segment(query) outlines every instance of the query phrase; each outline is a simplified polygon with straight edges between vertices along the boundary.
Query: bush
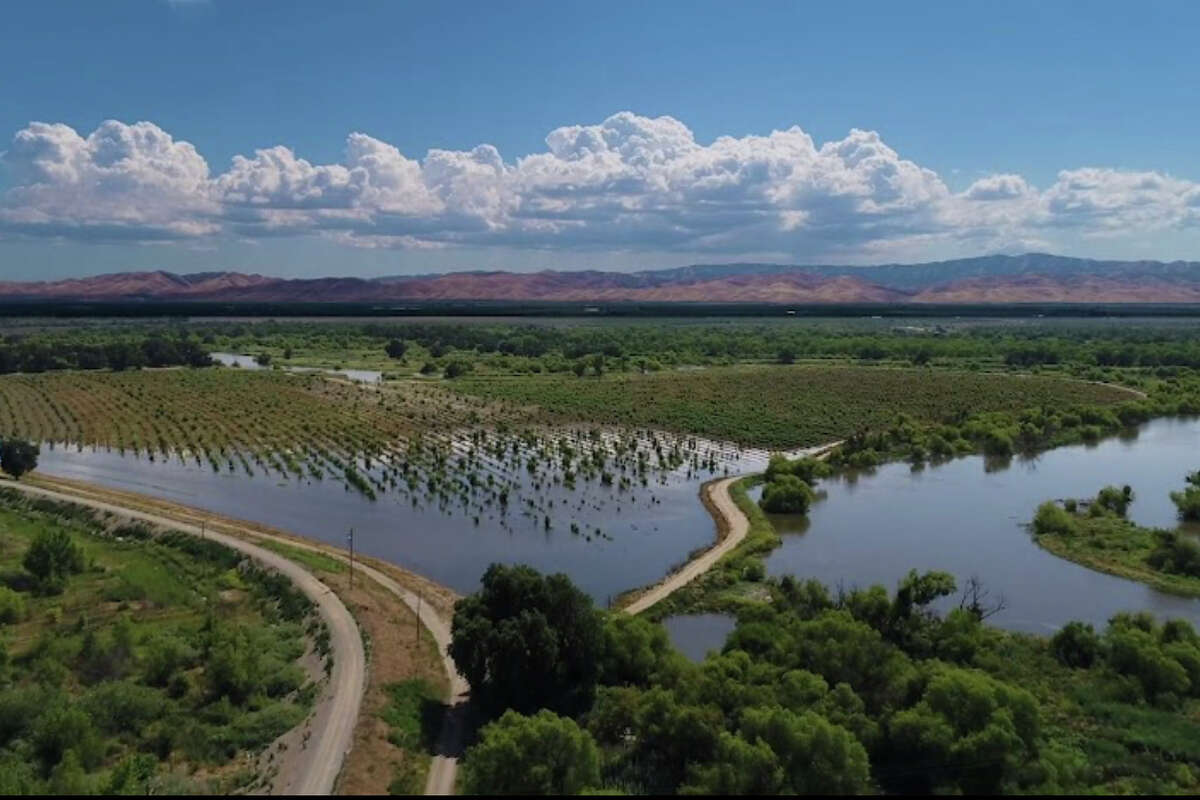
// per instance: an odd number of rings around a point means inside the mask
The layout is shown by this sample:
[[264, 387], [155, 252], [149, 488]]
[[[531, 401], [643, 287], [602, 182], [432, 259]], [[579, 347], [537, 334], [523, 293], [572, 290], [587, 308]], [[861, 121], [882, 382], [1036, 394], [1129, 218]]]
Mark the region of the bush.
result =
[[1155, 547], [1147, 557], [1147, 562], [1154, 568], [1165, 572], [1192, 577], [1200, 577], [1200, 545], [1176, 531], [1154, 531]]
[[1074, 621], [1068, 623], [1052, 637], [1050, 644], [1057, 660], [1066, 666], [1073, 668], [1090, 668], [1100, 655], [1100, 639], [1090, 624]]
[[473, 370], [474, 366], [472, 362], [461, 359], [452, 359], [447, 364], [444, 371], [444, 376], [449, 379], [457, 378], [462, 376]]
[[812, 490], [801, 478], [793, 475], [782, 475], [765, 486], [760, 503], [761, 508], [769, 513], [806, 513], [814, 498]]
[[1192, 485], [1180, 492], [1171, 492], [1170, 497], [1176, 506], [1179, 517], [1186, 521], [1200, 521], [1200, 486]]
[[26, 615], [26, 608], [25, 599], [23, 595], [7, 587], [0, 586], [0, 623], [11, 624], [23, 620]]
[[464, 789], [467, 794], [567, 795], [576, 795], [600, 782], [599, 754], [594, 740], [573, 721], [544, 710], [528, 718], [511, 710], [482, 729], [479, 742], [468, 750], [464, 759]]
[[35, 444], [19, 439], [8, 439], [0, 442], [0, 469], [19, 480], [23, 475], [36, 469], [41, 449]]
[[1036, 535], [1052, 535], [1069, 536], [1075, 533], [1076, 527], [1076, 522], [1072, 515], [1053, 501], [1048, 501], [1041, 504], [1038, 508], [1033, 521], [1033, 529]]
[[82, 572], [85, 566], [85, 560], [82, 550], [65, 530], [58, 528], [43, 530], [38, 533], [24, 556], [23, 566], [35, 579], [41, 592], [52, 594], [61, 592], [71, 575]]
[[508, 566], [493, 564], [484, 574], [480, 591], [457, 602], [453, 618], [450, 653], [482, 705], [493, 712], [511, 708], [525, 713], [544, 708], [572, 712], [586, 708], [591, 701], [602, 657], [603, 635], [601, 620], [589, 597], [574, 586], [564, 574], [544, 576], [528, 566]]
[[1131, 487], [1127, 485], [1122, 488], [1111, 486], [1103, 488], [1098, 494], [1091, 506], [1093, 510], [1097, 508], [1125, 518], [1129, 504], [1133, 501], [1133, 493]]

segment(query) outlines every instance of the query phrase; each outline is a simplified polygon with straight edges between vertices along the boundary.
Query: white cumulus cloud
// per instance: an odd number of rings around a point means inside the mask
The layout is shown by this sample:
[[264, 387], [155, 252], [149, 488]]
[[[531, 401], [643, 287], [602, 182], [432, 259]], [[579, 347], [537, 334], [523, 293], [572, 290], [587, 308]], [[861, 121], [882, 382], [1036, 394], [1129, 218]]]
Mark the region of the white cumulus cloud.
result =
[[700, 143], [681, 120], [622, 112], [593, 125], [566, 125], [548, 133], [543, 151], [508, 161], [490, 144], [467, 151], [431, 149], [421, 158], [409, 158], [389, 143], [362, 133], [349, 134], [339, 163], [314, 164], [282, 145], [235, 157], [227, 170], [214, 176], [196, 149], [151, 123], [106, 122], [85, 137], [63, 124], [32, 123], [17, 133], [2, 158], [13, 180], [0, 202], [0, 235], [98, 240], [144, 240], [321, 235], [344, 244], [365, 247], [435, 248], [464, 245], [572, 250], [607, 249], [720, 253], [775, 252], [802, 259], [913, 252], [948, 243], [981, 249], [1052, 243], [1056, 235], [1127, 236], [1200, 226], [1200, 184], [1160, 173], [1098, 168], [1064, 169], [1050, 187], [1040, 189], [1016, 174], [989, 174], [956, 193], [933, 171], [901, 156], [872, 131], [854, 129], [842, 139], [818, 144], [801, 127]]

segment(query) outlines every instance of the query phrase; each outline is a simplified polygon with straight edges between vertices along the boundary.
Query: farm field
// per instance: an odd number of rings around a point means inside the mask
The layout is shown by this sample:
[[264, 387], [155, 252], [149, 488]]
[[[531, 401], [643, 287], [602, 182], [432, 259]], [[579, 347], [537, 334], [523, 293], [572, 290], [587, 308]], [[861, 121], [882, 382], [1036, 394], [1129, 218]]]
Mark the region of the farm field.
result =
[[518, 378], [464, 378], [452, 384], [456, 390], [486, 398], [539, 406], [555, 419], [640, 427], [645, 426], [737, 441], [750, 446], [781, 449], [809, 446], [852, 435], [858, 430], [890, 426], [901, 413], [927, 425], [987, 412], [1009, 412], [1041, 407], [1060, 409], [1078, 405], [1114, 404], [1135, 399], [1132, 393], [1118, 388], [1059, 378], [874, 367], [745, 366], [641, 375], [616, 374], [592, 378], [533, 376]]
[[[234, 551], [178, 533], [158, 533], [143, 525], [108, 523], [80, 507], [31, 500], [9, 489], [0, 491], [0, 605], [6, 657], [0, 703], [3, 714], [0, 760], [4, 793], [221, 793], [254, 788], [265, 775], [256, 755], [307, 716], [321, 673], [320, 624], [310, 617], [311, 603], [284, 579], [250, 566]], [[44, 579], [26, 556], [36, 543], [65, 542], [73, 554], [71, 567]]]

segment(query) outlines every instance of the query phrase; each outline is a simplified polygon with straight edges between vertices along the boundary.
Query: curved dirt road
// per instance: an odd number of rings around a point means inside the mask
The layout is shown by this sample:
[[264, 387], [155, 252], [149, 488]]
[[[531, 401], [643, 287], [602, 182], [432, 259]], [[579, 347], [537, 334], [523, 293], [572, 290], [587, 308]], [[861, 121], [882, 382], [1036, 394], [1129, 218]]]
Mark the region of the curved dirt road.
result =
[[[702, 487], [706, 507], [713, 511], [718, 530], [719, 541], [712, 547], [637, 597], [622, 609], [626, 613], [639, 614], [706, 572], [721, 558], [739, 545], [749, 532], [749, 520], [736, 505], [729, 492], [730, 485], [745, 476], [733, 476], [709, 482]], [[787, 456], [794, 459], [809, 456], [821, 458], [842, 442], [840, 440], [817, 446], [788, 452]]]
[[88, 498], [7, 481], [5, 485], [26, 493], [80, 505], [211, 539], [247, 555], [260, 563], [285, 575], [315, 604], [329, 630], [331, 649], [335, 656], [327, 690], [330, 694], [329, 704], [320, 711], [321, 725], [315, 726], [299, 771], [284, 778], [286, 783], [273, 787], [278, 794], [331, 795], [345, 756], [350, 748], [364, 690], [366, 661], [361, 637], [355, 620], [334, 592], [301, 566], [279, 554], [236, 537], [202, 529], [194, 525]]

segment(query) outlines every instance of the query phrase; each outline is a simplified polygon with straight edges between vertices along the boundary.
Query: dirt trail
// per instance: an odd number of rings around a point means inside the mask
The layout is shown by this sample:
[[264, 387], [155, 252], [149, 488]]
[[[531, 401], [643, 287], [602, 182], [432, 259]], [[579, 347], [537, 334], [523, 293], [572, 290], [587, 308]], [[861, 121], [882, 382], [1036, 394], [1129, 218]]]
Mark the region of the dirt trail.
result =
[[[355, 570], [367, 576], [398, 597], [414, 611], [436, 642], [450, 685], [449, 707], [430, 767], [425, 789], [425, 795], [450, 795], [455, 793], [458, 761], [457, 754], [461, 751], [465, 724], [463, 720], [469, 696], [469, 686], [461, 676], [448, 652], [451, 636], [451, 622], [448, 615], [380, 570], [356, 560]], [[718, 528], [719, 541], [712, 547], [635, 598], [622, 609], [628, 614], [641, 613], [701, 575], [744, 540], [749, 530], [749, 521], [730, 497], [729, 486], [744, 476], [734, 476], [710, 482], [702, 488], [707, 507], [713, 512]], [[272, 540], [300, 549], [317, 552], [348, 564], [350, 558], [340, 550], [292, 536], [276, 535], [244, 526], [240, 534], [253, 538]], [[73, 494], [34, 489], [46, 494], [127, 514], [135, 514], [153, 520], [155, 516], [125, 510], [117, 506], [93, 500], [82, 499]], [[787, 452], [789, 458], [808, 456], [822, 457], [842, 442], [836, 441], [818, 446]], [[165, 517], [157, 517], [164, 523], [197, 533], [199, 528]], [[281, 557], [233, 537], [227, 537], [231, 541], [287, 561]], [[354, 727], [352, 719], [346, 730], [347, 746]], [[361, 699], [363, 683], [361, 679], [357, 698]], [[237, 527], [234, 523], [223, 521], [223, 525]], [[329, 787], [337, 774], [334, 770]], [[337, 598], [326, 589], [330, 597]]]
[[[621, 609], [630, 614], [641, 613], [709, 570], [718, 560], [738, 546], [749, 532], [749, 520], [736, 505], [729, 492], [729, 487], [744, 476], [734, 476], [709, 482], [701, 490], [706, 501], [704, 505], [712, 511], [717, 524], [719, 541], [715, 545], [668, 576], [663, 581], [637, 596]], [[796, 450], [785, 454], [792, 459], [808, 456], [822, 458], [832, 449], [841, 444], [841, 440], [813, 447]]]
[[271, 787], [276, 794], [323, 795], [330, 794], [350, 746], [365, 685], [366, 660], [362, 642], [355, 620], [335, 593], [303, 567], [279, 554], [237, 537], [209, 530], [168, 517], [135, 510], [85, 496], [7, 481], [5, 485], [26, 493], [72, 503], [208, 538], [245, 554], [262, 564], [287, 576], [316, 606], [330, 632], [330, 643], [334, 659], [328, 686], [317, 703], [312, 716], [317, 721], [302, 758], [296, 759], [297, 768], [284, 775]]
[[[439, 606], [444, 606], [405, 587], [393, 578], [357, 557], [354, 561], [354, 572], [368, 577], [404, 602], [418, 617], [435, 641], [450, 687], [449, 708], [430, 768], [424, 794], [445, 795], [454, 794], [457, 765], [457, 757], [463, 738], [463, 718], [470, 688], [461, 676], [448, 652], [451, 636], [450, 616]], [[347, 564], [350, 556], [340, 549], [294, 536], [269, 533], [250, 525], [239, 525], [236, 521], [221, 517], [220, 526], [235, 530], [242, 536], [281, 543], [293, 548], [321, 554]], [[102, 497], [121, 496], [115, 491], [78, 482], [49, 478], [53, 483], [67, 490], [61, 493], [62, 498], [95, 506], [111, 507], [121, 513], [153, 517], [159, 516], [137, 512], [87, 496], [91, 491]], [[200, 532], [196, 526], [171, 517], [216, 516], [155, 498], [145, 498], [155, 506], [171, 508], [170, 515], [159, 517], [171, 525], [190, 532]], [[50, 490], [36, 490], [53, 495], [58, 493]], [[19, 486], [25, 490], [33, 487]]]

